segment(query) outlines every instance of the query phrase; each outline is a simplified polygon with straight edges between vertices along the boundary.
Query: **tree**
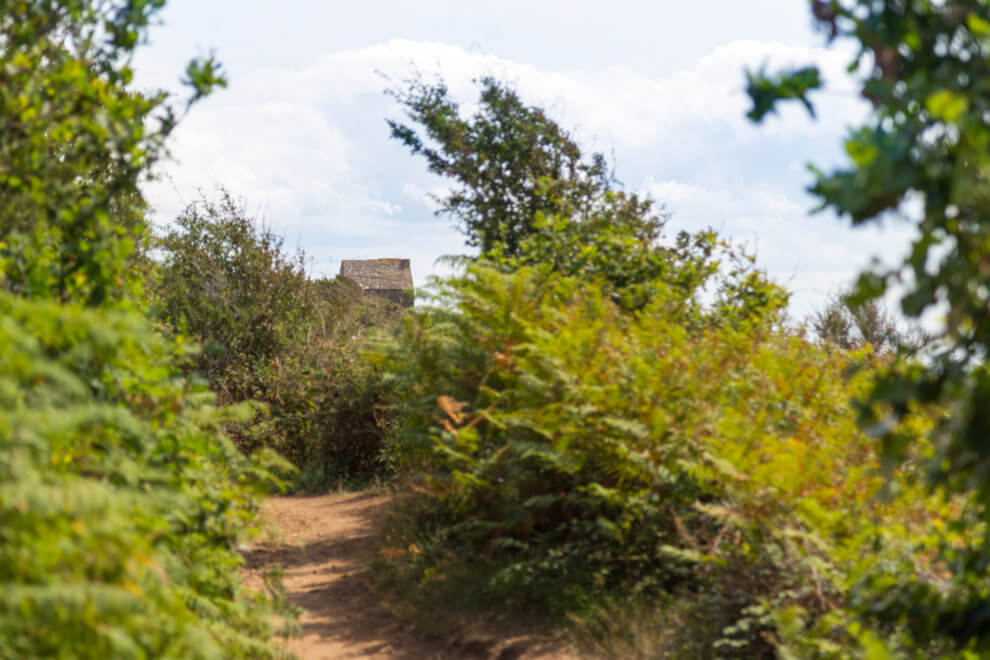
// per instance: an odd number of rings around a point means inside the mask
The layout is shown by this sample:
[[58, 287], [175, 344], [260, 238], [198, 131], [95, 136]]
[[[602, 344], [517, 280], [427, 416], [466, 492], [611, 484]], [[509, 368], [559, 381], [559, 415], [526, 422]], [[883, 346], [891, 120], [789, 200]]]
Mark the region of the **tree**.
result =
[[811, 315], [810, 326], [821, 341], [848, 350], [869, 344], [877, 354], [890, 354], [898, 351], [915, 352], [924, 346], [928, 340], [927, 335], [917, 326], [906, 329], [899, 327], [896, 319], [880, 300], [873, 299], [856, 304], [850, 297], [851, 291], [832, 295], [826, 306]]
[[603, 282], [611, 298], [626, 310], [642, 309], [661, 288], [674, 284], [686, 293], [695, 292], [715, 277], [722, 265], [732, 262], [729, 277], [719, 280], [721, 309], [736, 317], [755, 312], [759, 298], [760, 313], [783, 306], [786, 294], [754, 269], [752, 260], [708, 229], [694, 233], [681, 232], [672, 240], [665, 241], [664, 230], [670, 216], [650, 198], [624, 191], [608, 170], [604, 156], [598, 152], [585, 157], [577, 143], [539, 107], [526, 105], [514, 90], [489, 76], [480, 80], [480, 109], [472, 118], [463, 118], [443, 82], [428, 85], [418, 78], [390, 92], [405, 108], [410, 119], [423, 128], [425, 139], [411, 126], [389, 120], [392, 136], [426, 158], [430, 171], [452, 179], [460, 186], [440, 200], [440, 212], [458, 217], [469, 244], [480, 248], [481, 257], [509, 272], [529, 265], [554, 273]]
[[590, 215], [614, 184], [604, 156], [598, 152], [586, 158], [577, 143], [539, 107], [526, 105], [513, 89], [489, 76], [478, 81], [480, 89], [479, 110], [469, 120], [461, 116], [459, 107], [442, 81], [430, 85], [419, 78], [409, 81], [405, 88], [393, 88], [388, 92], [400, 103], [409, 119], [423, 129], [423, 136], [413, 126], [389, 119], [390, 135], [427, 160], [429, 171], [453, 180], [458, 187], [440, 200], [440, 210], [457, 218], [470, 246], [479, 248], [483, 256], [498, 248], [503, 256], [516, 256], [525, 237], [531, 233], [538, 214], [549, 216], [564, 212], [584, 217]]
[[[940, 346], [923, 364], [903, 361], [893, 364], [877, 382], [862, 409], [864, 422], [881, 436], [887, 456], [897, 460], [905, 454], [905, 439], [891, 428], [919, 404], [936, 403], [948, 411], [932, 431], [935, 452], [927, 463], [931, 484], [953, 496], [971, 497], [975, 519], [962, 514], [956, 530], [980, 520], [984, 531], [990, 519], [990, 370], [986, 358], [990, 343], [990, 88], [990, 4], [985, 0], [812, 0], [811, 9], [816, 23], [832, 40], [851, 40], [858, 50], [849, 70], [860, 72], [861, 94], [873, 107], [865, 124], [851, 131], [845, 142], [848, 164], [829, 173], [813, 168], [815, 179], [809, 190], [820, 199], [820, 209], [830, 209], [858, 224], [877, 223], [913, 199], [921, 199], [924, 214], [916, 221], [919, 233], [906, 260], [897, 269], [870, 269], [860, 276], [853, 299], [858, 303], [881, 297], [893, 282], [905, 286], [900, 309], [911, 318], [944, 306], [944, 326], [937, 338]], [[947, 541], [941, 558], [950, 576], [947, 580], [902, 582], [893, 575], [868, 578], [861, 603], [864, 614], [893, 628], [903, 626], [921, 643], [941, 634], [956, 640], [960, 647], [990, 650], [990, 629], [983, 623], [990, 608], [987, 570], [989, 539], [985, 530], [982, 541], [965, 544]], [[759, 122], [781, 99], [798, 99], [811, 109], [809, 93], [822, 85], [816, 68], [808, 67], [772, 75], [762, 72], [749, 75], [749, 92], [754, 104], [749, 116]]]
[[304, 340], [308, 324], [315, 315], [316, 298], [305, 272], [304, 255], [300, 250], [290, 254], [284, 249], [282, 237], [256, 222], [224, 189], [217, 201], [203, 199], [186, 207], [157, 243], [162, 256], [155, 288], [166, 317], [178, 328], [182, 328], [203, 342], [207, 349], [198, 359], [197, 368], [230, 400], [237, 401], [252, 398], [249, 392], [229, 392], [223, 378], [234, 368], [249, 369], [282, 354], [291, 346]]
[[[138, 182], [163, 154], [165, 141], [178, 122], [179, 113], [164, 93], [142, 94], [129, 87], [133, 74], [129, 62], [154, 14], [164, 6], [164, 0], [116, 0], [98, 3], [92, 0], [0, 0], [0, 198], [0, 287], [28, 297], [56, 296], [60, 300], [82, 300], [93, 306], [124, 294], [134, 282], [128, 275], [129, 261], [148, 234]], [[186, 106], [225, 82], [214, 59], [192, 60], [187, 67], [187, 84], [193, 89]]]

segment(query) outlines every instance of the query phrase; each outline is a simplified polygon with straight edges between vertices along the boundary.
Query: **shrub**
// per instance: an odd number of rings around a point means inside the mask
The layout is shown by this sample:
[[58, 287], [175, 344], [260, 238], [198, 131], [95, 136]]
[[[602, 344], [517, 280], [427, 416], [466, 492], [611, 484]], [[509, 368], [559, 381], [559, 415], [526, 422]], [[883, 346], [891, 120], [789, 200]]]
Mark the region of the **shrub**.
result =
[[[138, 257], [148, 234], [138, 182], [161, 152], [177, 118], [164, 94], [144, 95], [130, 89], [132, 52], [164, 1], [0, 0], [0, 317], [0, 657], [118, 658], [167, 657], [274, 657], [272, 616], [285, 613], [281, 599], [245, 591], [239, 582], [240, 548], [257, 515], [260, 493], [277, 484], [269, 469], [289, 467], [270, 453], [244, 458], [220, 432], [221, 423], [244, 413], [243, 409], [218, 410], [210, 393], [180, 376], [191, 350], [182, 335], [166, 340], [140, 312], [143, 281]], [[211, 59], [188, 64], [191, 102], [222, 82]]]
[[245, 400], [245, 384], [232, 374], [240, 370], [249, 370], [284, 353], [306, 336], [316, 302], [308, 286], [303, 253], [286, 254], [282, 239], [268, 228], [260, 225], [226, 191], [222, 190], [216, 203], [205, 198], [188, 206], [158, 242], [163, 258], [157, 285], [158, 297], [168, 318], [204, 341], [206, 349], [197, 359], [197, 367], [214, 385], [225, 401]]
[[269, 469], [286, 467], [270, 453], [244, 458], [221, 433], [219, 424], [245, 411], [217, 409], [209, 392], [182, 379], [173, 366], [188, 356], [186, 344], [164, 339], [149, 323], [130, 313], [83, 309], [78, 306], [20, 300], [0, 293], [0, 657], [273, 657], [278, 654], [267, 645], [278, 603], [243, 590], [238, 574], [244, 561], [238, 551], [257, 514], [261, 495], [277, 484]]
[[187, 208], [158, 243], [162, 260], [157, 269], [156, 297], [169, 324], [198, 338], [207, 347], [194, 363], [224, 404], [251, 401], [262, 404], [248, 421], [227, 426], [239, 446], [247, 453], [261, 447], [275, 448], [300, 468], [300, 487], [319, 488], [345, 480], [364, 481], [382, 472], [381, 448], [391, 425], [379, 406], [381, 395], [374, 372], [357, 354], [367, 328], [389, 323], [401, 314], [401, 309], [386, 301], [365, 297], [356, 285], [345, 280], [309, 280], [302, 251], [287, 255], [280, 237], [248, 216], [243, 207], [222, 190], [218, 201], [203, 200]]
[[[768, 658], [793, 646], [805, 658], [860, 644], [844, 608], [851, 585], [867, 566], [895, 564], [929, 581], [910, 543], [952, 512], [924, 494], [910, 468], [894, 475], [901, 493], [894, 501], [883, 501], [884, 477], [870, 438], [858, 430], [849, 399], [869, 386], [868, 370], [848, 382], [843, 376], [858, 361], [843, 351], [821, 351], [798, 335], [775, 329], [773, 308], [741, 317], [736, 311], [747, 306], [746, 291], [712, 306], [698, 306], [679, 287], [658, 285], [652, 303], [633, 315], [612, 304], [606, 287], [527, 266], [507, 275], [480, 263], [440, 288], [440, 306], [410, 315], [381, 354], [405, 424], [392, 449], [401, 464], [419, 473], [416, 498], [406, 505], [410, 524], [387, 532], [381, 565], [395, 580], [457, 596], [460, 604], [582, 615], [592, 611], [609, 596], [626, 600], [666, 593], [678, 596], [677, 617], [706, 623], [677, 637], [706, 640], [709, 655]], [[901, 432], [920, 439], [928, 421], [917, 415]], [[760, 280], [754, 271], [741, 281]]]

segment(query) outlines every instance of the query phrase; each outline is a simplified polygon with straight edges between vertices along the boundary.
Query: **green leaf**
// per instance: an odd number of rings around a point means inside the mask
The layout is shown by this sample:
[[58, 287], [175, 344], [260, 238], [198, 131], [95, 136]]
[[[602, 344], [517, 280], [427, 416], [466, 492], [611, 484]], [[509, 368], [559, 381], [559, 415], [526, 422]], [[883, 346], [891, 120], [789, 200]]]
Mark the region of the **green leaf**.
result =
[[967, 110], [969, 105], [969, 101], [967, 97], [959, 93], [948, 90], [941, 90], [926, 97], [925, 102], [925, 107], [933, 117], [948, 122], [954, 122], [962, 116]]
[[754, 105], [747, 115], [752, 121], [759, 123], [768, 113], [775, 112], [777, 102], [781, 100], [799, 100], [811, 116], [815, 117], [815, 110], [807, 96], [808, 92], [821, 87], [821, 77], [817, 67], [807, 67], [769, 76], [762, 70], [756, 73], [747, 72], [747, 93]]

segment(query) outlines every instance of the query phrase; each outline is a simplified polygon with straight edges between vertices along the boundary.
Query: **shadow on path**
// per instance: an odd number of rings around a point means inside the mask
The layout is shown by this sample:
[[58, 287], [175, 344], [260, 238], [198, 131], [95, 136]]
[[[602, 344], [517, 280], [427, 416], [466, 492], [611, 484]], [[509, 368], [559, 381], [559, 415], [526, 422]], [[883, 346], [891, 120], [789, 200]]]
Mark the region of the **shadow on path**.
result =
[[407, 630], [379, 605], [368, 585], [367, 566], [374, 550], [372, 531], [389, 499], [388, 495], [372, 493], [270, 498], [266, 504], [266, 517], [280, 531], [247, 555], [247, 580], [255, 588], [261, 587], [260, 571], [276, 563], [283, 568], [283, 582], [288, 600], [304, 610], [300, 620], [302, 635], [288, 642], [288, 649], [304, 660], [343, 659], [368, 659], [421, 660], [457, 658], [495, 660], [516, 660], [522, 658], [563, 658], [571, 656], [544, 652], [530, 640], [452, 640], [423, 636]]

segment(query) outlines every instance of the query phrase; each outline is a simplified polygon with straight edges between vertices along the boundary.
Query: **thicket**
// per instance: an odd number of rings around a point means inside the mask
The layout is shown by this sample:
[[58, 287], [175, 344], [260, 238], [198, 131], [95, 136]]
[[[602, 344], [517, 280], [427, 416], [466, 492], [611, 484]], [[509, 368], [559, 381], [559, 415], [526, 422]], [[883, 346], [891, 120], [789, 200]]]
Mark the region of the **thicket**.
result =
[[[268, 595], [245, 590], [240, 582], [241, 547], [254, 526], [261, 495], [278, 483], [271, 471], [287, 465], [268, 451], [245, 457], [222, 435], [221, 424], [244, 415], [244, 408], [219, 409], [208, 391], [183, 376], [181, 369], [195, 350], [184, 336], [165, 337], [144, 314], [142, 250], [150, 237], [138, 184], [161, 152], [179, 114], [167, 96], [132, 92], [129, 59], [162, 2], [120, 2], [0, 0], [0, 619], [0, 656], [36, 658], [273, 657], [280, 654], [270, 643], [278, 616], [288, 614], [273, 577]], [[192, 61], [187, 69], [191, 103], [222, 82], [214, 61]]]
[[[973, 500], [933, 494], [925, 488], [924, 466], [935, 451], [925, 434], [942, 420], [937, 410], [915, 407], [891, 426], [908, 448], [897, 466], [886, 461], [872, 436], [856, 423], [862, 404], [893, 357], [887, 352], [822, 347], [782, 321], [786, 293], [756, 269], [751, 258], [709, 232], [665, 239], [666, 219], [649, 200], [602, 188], [581, 209], [563, 202], [570, 179], [549, 180], [537, 167], [510, 181], [531, 195], [547, 194], [538, 211], [506, 252], [495, 241], [458, 276], [435, 283], [433, 302], [403, 320], [377, 352], [402, 425], [390, 453], [408, 473], [413, 494], [402, 498], [384, 535], [379, 562], [383, 583], [403, 595], [413, 611], [438, 598], [464, 610], [539, 613], [582, 619], [602, 652], [622, 657], [646, 647], [646, 657], [840, 657], [885, 652], [950, 656], [954, 648], [942, 638], [916, 644], [903, 626], [877, 627], [860, 617], [864, 582], [894, 580], [939, 588], [944, 567], [932, 559], [943, 546], [973, 541]], [[475, 118], [460, 118], [444, 87], [413, 84], [405, 98], [434, 146], [424, 145], [411, 127], [396, 134], [439, 171], [470, 190], [455, 191], [442, 209], [469, 214], [461, 222], [486, 217], [488, 197], [462, 169], [437, 167], [460, 153], [493, 178], [507, 150], [532, 148], [521, 136], [563, 134], [551, 128], [519, 129], [519, 120], [550, 122], [490, 81], [483, 81], [481, 108]], [[615, 619], [650, 636], [624, 646]], [[656, 619], [650, 627], [608, 609], [609, 604]], [[465, 135], [485, 137], [458, 153]], [[575, 145], [568, 141], [569, 157], [583, 163]], [[436, 115], [421, 110], [426, 102], [436, 104]]]
[[393, 425], [383, 406], [383, 394], [375, 369], [358, 354], [368, 330], [386, 325], [401, 317], [402, 309], [389, 301], [364, 296], [356, 284], [342, 277], [332, 280], [308, 278], [304, 252], [286, 250], [282, 238], [247, 213], [244, 207], [222, 189], [216, 200], [204, 198], [188, 207], [154, 242], [161, 261], [156, 265], [154, 293], [160, 311], [171, 327], [194, 337], [205, 345], [191, 369], [206, 378], [222, 404], [252, 402], [254, 411], [250, 419], [226, 426], [238, 446], [248, 454], [262, 447], [273, 448], [298, 466], [297, 488], [318, 489], [345, 483], [359, 485], [388, 472], [382, 450]]
[[[717, 310], [699, 313], [677, 288], [668, 286], [647, 307], [632, 315], [612, 303], [601, 285], [528, 267], [507, 275], [479, 263], [461, 279], [446, 283], [439, 296], [448, 309], [419, 312], [405, 321], [386, 355], [394, 390], [403, 392], [403, 431], [394, 447], [402, 465], [416, 469], [415, 496], [403, 506], [406, 523], [392, 530], [381, 556], [396, 585], [443, 596], [459, 605], [586, 616], [608, 599], [669, 598], [657, 618], [692, 611], [699, 625], [667, 632], [657, 656], [772, 657], [789, 649], [800, 658], [839, 654], [869, 640], [856, 631], [846, 600], [855, 577], [885, 566], [932, 578], [911, 546], [954, 518], [955, 510], [926, 495], [916, 468], [893, 474], [896, 491], [889, 490], [871, 438], [858, 429], [851, 399], [865, 393], [873, 376], [865, 370], [849, 382], [845, 374], [869, 355], [820, 350], [800, 335], [775, 329], [765, 310], [742, 323], [725, 320]], [[920, 442], [931, 420], [918, 414], [900, 429]]]

